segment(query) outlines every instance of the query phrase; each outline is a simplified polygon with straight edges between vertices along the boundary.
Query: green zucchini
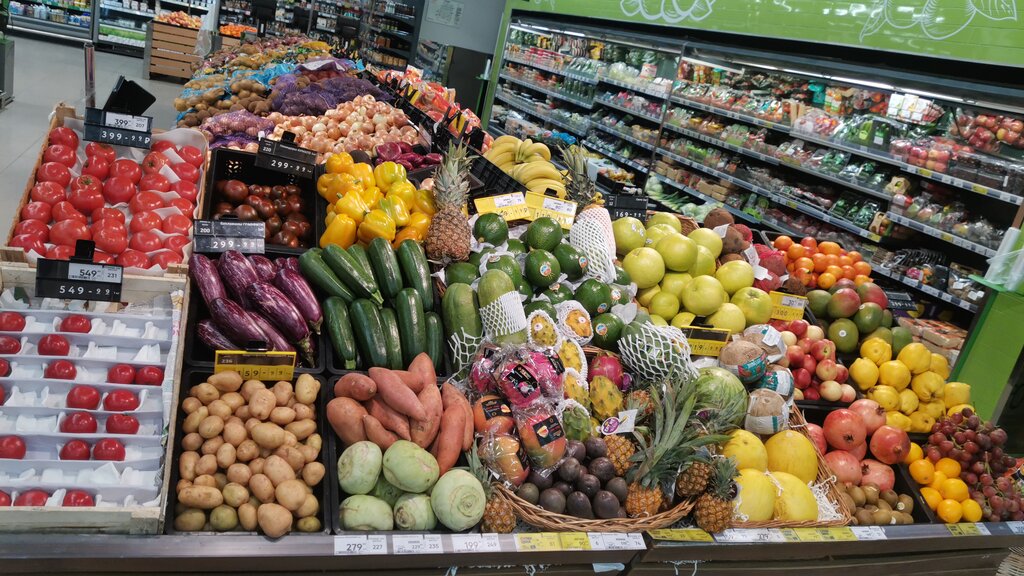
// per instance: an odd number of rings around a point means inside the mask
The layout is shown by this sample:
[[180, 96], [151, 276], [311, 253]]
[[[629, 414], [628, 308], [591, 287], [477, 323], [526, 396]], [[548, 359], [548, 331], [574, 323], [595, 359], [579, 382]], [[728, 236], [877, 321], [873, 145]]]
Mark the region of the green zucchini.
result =
[[413, 288], [406, 288], [401, 290], [395, 298], [394, 304], [398, 325], [404, 366], [408, 366], [415, 357], [426, 350], [426, 329], [424, 311], [418, 294]]
[[433, 361], [436, 373], [441, 374], [443, 370], [444, 358], [444, 338], [442, 321], [439, 315], [434, 312], [425, 312], [426, 328], [426, 351]]
[[382, 294], [386, 301], [391, 301], [403, 289], [403, 285], [398, 263], [394, 250], [388, 242], [383, 238], [378, 237], [373, 239], [369, 244], [366, 251], [373, 275]]
[[347, 305], [343, 299], [331, 296], [323, 302], [323, 311], [328, 334], [336, 357], [343, 365], [345, 370], [355, 370], [357, 363], [357, 351], [352, 327], [348, 311]]
[[363, 246], [356, 244], [354, 244], [347, 249], [347, 251], [360, 265], [367, 275], [372, 275], [372, 268], [367, 253]]
[[428, 262], [422, 246], [414, 240], [406, 240], [401, 244], [396, 252], [397, 258], [405, 286], [415, 289], [420, 296], [424, 311], [432, 311], [434, 298]]
[[395, 311], [389, 308], [382, 308], [380, 311], [384, 335], [387, 342], [386, 354], [387, 364], [379, 366], [395, 370], [404, 369], [407, 365], [403, 365], [403, 359], [400, 334], [396, 315]]
[[345, 285], [322, 259], [322, 251], [318, 248], [311, 248], [298, 257], [300, 270], [303, 276], [322, 291], [330, 296], [341, 298], [347, 304], [355, 300], [355, 296], [349, 288]]
[[347, 285], [353, 293], [362, 298], [368, 298], [379, 306], [384, 302], [369, 270], [363, 270], [362, 266], [347, 252], [338, 245], [330, 244], [323, 250], [322, 257], [324, 261], [343, 283]]
[[349, 307], [349, 314], [360, 356], [367, 367], [377, 366], [382, 367], [388, 366], [388, 340], [386, 339], [381, 315], [377, 306], [368, 299], [356, 299]]

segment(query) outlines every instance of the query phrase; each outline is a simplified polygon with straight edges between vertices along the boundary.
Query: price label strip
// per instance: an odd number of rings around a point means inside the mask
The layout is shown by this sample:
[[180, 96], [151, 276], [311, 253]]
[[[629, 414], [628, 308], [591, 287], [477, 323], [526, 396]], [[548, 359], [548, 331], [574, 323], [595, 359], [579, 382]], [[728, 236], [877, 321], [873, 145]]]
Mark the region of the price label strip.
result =
[[592, 545], [592, 537], [600, 537], [600, 534], [592, 534], [577, 532], [569, 532], [565, 533], [559, 533], [559, 538], [562, 550], [590, 550], [595, 548]]
[[517, 551], [522, 552], [539, 552], [556, 551], [561, 550], [561, 542], [557, 533], [521, 533], [515, 535]]
[[420, 554], [443, 554], [443, 548], [441, 535], [397, 535], [392, 535], [393, 553], [397, 555]]
[[334, 554], [337, 556], [354, 555], [387, 555], [388, 551], [387, 542], [387, 537], [383, 535], [342, 535], [334, 537]]
[[500, 215], [507, 221], [524, 220], [529, 219], [531, 215], [531, 211], [522, 192], [512, 193], [475, 199], [474, 204], [479, 214], [495, 213]]
[[711, 356], [715, 357], [719, 356], [721, 350], [729, 340], [730, 330], [725, 330], [712, 328], [692, 327], [685, 327], [681, 330], [687, 338], [692, 354], [702, 356]]
[[453, 552], [462, 553], [501, 552], [500, 540], [497, 534], [452, 534], [451, 537]]
[[194, 226], [194, 251], [202, 253], [220, 253], [230, 250], [252, 254], [263, 254], [265, 250], [265, 224], [261, 222], [253, 222], [223, 219], [221, 220], [196, 220]]
[[714, 539], [718, 542], [739, 543], [777, 543], [786, 541], [781, 531], [777, 530], [763, 529], [727, 529], [722, 532], [714, 535]]
[[863, 541], [886, 540], [887, 537], [883, 528], [879, 526], [852, 526], [848, 528], [855, 536], [858, 541]]
[[253, 379], [265, 381], [289, 381], [293, 379], [296, 362], [296, 351], [272, 351], [258, 352], [242, 350], [217, 350], [215, 354], [215, 362], [214, 373], [226, 371], [236, 371], [246, 380]]
[[797, 542], [827, 542], [856, 541], [857, 538], [853, 531], [846, 527], [836, 527], [834, 528], [795, 528], [790, 530], [795, 537]]
[[152, 117], [137, 116], [112, 112], [96, 108], [86, 108], [84, 140], [145, 149], [151, 148], [152, 140]]
[[952, 536], [986, 536], [990, 535], [990, 532], [984, 524], [978, 523], [959, 523], [957, 524], [946, 524], [947, 528]]
[[772, 306], [771, 318], [784, 321], [791, 321], [803, 318], [805, 309], [807, 305], [807, 298], [802, 296], [787, 294], [775, 291], [771, 291], [770, 295]]
[[535, 220], [539, 218], [547, 216], [553, 219], [560, 224], [563, 229], [570, 229], [576, 216], [577, 203], [573, 202], [562, 200], [539, 193], [532, 192], [528, 192], [526, 196], [526, 202], [531, 211], [530, 219]]
[[[294, 135], [290, 135], [292, 141], [285, 139], [278, 141], [262, 138], [260, 142], [255, 163], [257, 167], [265, 168], [303, 178], [313, 178], [315, 172], [316, 152], [304, 149], [293, 143]], [[292, 134], [286, 132], [286, 136]]]
[[653, 539], [657, 540], [683, 542], [713, 542], [714, 540], [710, 533], [698, 528], [681, 528], [679, 529], [660, 529], [648, 531], [648, 533]]
[[53, 298], [113, 302], [120, 302], [123, 277], [123, 267], [119, 265], [96, 264], [62, 260], [40, 259], [37, 264], [36, 281], [36, 296]]

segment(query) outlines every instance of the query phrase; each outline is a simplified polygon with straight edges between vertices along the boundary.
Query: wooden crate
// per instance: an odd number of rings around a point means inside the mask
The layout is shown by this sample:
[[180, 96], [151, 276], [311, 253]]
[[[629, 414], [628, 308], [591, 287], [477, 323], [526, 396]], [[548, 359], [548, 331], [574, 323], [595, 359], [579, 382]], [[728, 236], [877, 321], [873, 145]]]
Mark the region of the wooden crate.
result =
[[[172, 466], [173, 442], [167, 441], [165, 445], [159, 505], [152, 507], [139, 506], [112, 508], [91, 507], [73, 508], [17, 507], [0, 507], [0, 533], [82, 533], [157, 534], [162, 532]], [[173, 370], [174, 387], [172, 391], [166, 438], [174, 438], [178, 404], [175, 400], [180, 395], [180, 376], [183, 370], [184, 334], [190, 289], [188, 275], [171, 273], [161, 277], [125, 275], [123, 280], [122, 303], [143, 302], [180, 289], [183, 297], [175, 304], [181, 307], [174, 363], [167, 370]], [[34, 295], [36, 270], [21, 262], [0, 262], [0, 290], [13, 287], [23, 289]], [[0, 251], [0, 259], [5, 255]]]
[[222, 35], [220, 36], [221, 42], [221, 47], [224, 48], [239, 46], [241, 43], [241, 39], [236, 37]]
[[144, 57], [144, 69], [148, 78], [150, 74], [158, 74], [188, 80], [193, 76], [193, 67], [200, 63], [201, 59], [194, 51], [199, 31], [154, 21], [147, 29], [147, 40]]

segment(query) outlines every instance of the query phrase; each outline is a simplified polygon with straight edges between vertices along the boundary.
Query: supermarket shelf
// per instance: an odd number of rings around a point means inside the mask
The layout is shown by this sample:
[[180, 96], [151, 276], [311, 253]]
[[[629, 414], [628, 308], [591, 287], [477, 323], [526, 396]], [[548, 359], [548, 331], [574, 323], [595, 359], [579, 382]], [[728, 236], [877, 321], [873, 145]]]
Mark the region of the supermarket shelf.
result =
[[601, 83], [606, 83], [638, 93], [664, 100], [668, 98], [670, 94], [670, 90], [658, 91], [636, 84], [626, 82], [603, 75], [599, 75], [597, 78]]
[[371, 25], [370, 29], [380, 34], [391, 36], [400, 39], [404, 40], [408, 42], [411, 35], [408, 33], [403, 33], [395, 31], [382, 28], [378, 26]]
[[20, 0], [27, 3], [46, 6], [50, 8], [54, 8], [74, 12], [90, 14], [92, 10], [88, 7], [71, 6], [37, 0]]
[[[102, 42], [107, 42], [121, 46], [140, 49], [145, 49], [145, 40], [133, 40], [117, 36], [109, 35], [100, 33], [98, 39]], [[106, 24], [101, 24], [102, 26]]]
[[250, 12], [249, 10], [227, 7], [225, 6], [221, 6], [220, 9], [223, 12], [229, 12], [242, 14], [246, 14]]
[[[126, 26], [105, 21], [100, 21], [99, 24], [100, 27], [104, 27], [104, 26], [121, 30], [140, 33], [140, 34], [145, 35], [146, 31], [145, 28]], [[143, 43], [145, 41], [140, 39]]]
[[160, 5], [166, 4], [174, 6], [178, 6], [206, 11], [210, 10], [210, 7], [193, 4], [186, 2], [179, 1], [175, 0], [160, 0]]
[[11, 14], [11, 23], [8, 27], [13, 30], [20, 31], [33, 32], [65, 39], [76, 40], [88, 40], [91, 36], [91, 27], [85, 27], [35, 18], [30, 16]]
[[540, 92], [547, 95], [573, 104], [588, 109], [592, 109], [593, 101], [589, 102], [568, 96], [557, 91], [542, 87], [537, 85], [514, 77], [503, 72], [499, 74], [499, 78]]
[[920, 291], [928, 295], [946, 302], [973, 313], [978, 312], [978, 307], [973, 304], [956, 297], [946, 292], [924, 284], [917, 280], [913, 279], [884, 267], [878, 266], [873, 269], [873, 273], [877, 273], [888, 278]]
[[996, 255], [996, 251], [987, 247], [921, 223], [893, 212], [888, 212], [887, 215], [893, 222], [903, 225], [914, 230], [939, 239], [959, 247], [984, 256], [990, 258]]
[[375, 50], [398, 57], [406, 59], [408, 62], [411, 48], [404, 51], [393, 48], [378, 46], [368, 46], [368, 49]]
[[378, 17], [382, 17], [397, 21], [404, 22], [411, 25], [415, 23], [415, 17], [392, 14], [381, 12], [374, 12], [373, 15]]
[[779, 164], [832, 182], [836, 183], [853, 190], [888, 201], [892, 200], [891, 196], [881, 191], [875, 190], [833, 175], [807, 168], [803, 166], [780, 161]]
[[778, 165], [779, 161], [775, 157], [754, 151], [748, 148], [731, 144], [722, 140], [699, 132], [693, 131], [667, 123], [663, 125], [670, 130], [698, 140], [749, 156], [773, 165]]
[[531, 61], [506, 54], [503, 58], [504, 61], [512, 62], [563, 76], [572, 79], [586, 83], [596, 85], [599, 81], [595, 78], [586, 76], [536, 63]]
[[594, 102], [601, 105], [616, 109], [636, 117], [644, 119], [654, 123], [661, 123], [661, 117], [653, 116], [639, 111], [633, 110], [610, 101], [595, 97]]
[[[651, 176], [666, 185], [709, 203], [715, 203], [722, 204], [723, 208], [739, 218], [749, 222], [760, 224], [762, 221], [754, 216], [725, 204], [719, 200], [704, 194], [695, 189], [676, 182], [663, 175], [652, 172]], [[664, 201], [655, 199], [660, 203], [664, 204]]]
[[554, 125], [570, 133], [580, 137], [585, 138], [588, 130], [578, 128], [544, 114], [538, 112], [530, 107], [515, 101], [514, 97], [508, 96], [497, 91], [495, 97], [506, 103], [511, 107], [531, 115], [544, 121]]
[[593, 142], [590, 143], [592, 150], [616, 162], [626, 166], [642, 174], [648, 174], [649, 170], [648, 168], [615, 152], [609, 150], [603, 147], [597, 145]]
[[607, 126], [600, 122], [592, 122], [591, 126], [599, 130], [615, 136], [623, 140], [651, 151], [655, 150], [656, 146], [652, 144], [633, 137], [622, 132]]
[[675, 103], [688, 107], [701, 110], [748, 123], [786, 133], [791, 131], [790, 125], [786, 124], [762, 119], [755, 116], [740, 113], [677, 96], [673, 96], [669, 99]]
[[155, 13], [124, 8], [116, 5], [101, 3], [100, 8], [114, 11], [122, 13], [131, 14], [144, 17], [151, 18], [155, 17]]

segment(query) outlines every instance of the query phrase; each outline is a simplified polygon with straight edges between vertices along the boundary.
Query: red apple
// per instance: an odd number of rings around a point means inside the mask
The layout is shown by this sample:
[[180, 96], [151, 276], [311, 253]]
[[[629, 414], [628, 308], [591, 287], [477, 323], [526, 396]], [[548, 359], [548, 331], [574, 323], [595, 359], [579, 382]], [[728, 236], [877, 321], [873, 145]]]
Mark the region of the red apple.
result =
[[827, 358], [819, 362], [815, 371], [815, 375], [823, 381], [830, 380], [835, 380], [837, 373], [837, 365], [835, 361]]
[[805, 390], [810, 387], [812, 378], [811, 377], [811, 372], [803, 368], [797, 368], [792, 371], [794, 379], [794, 384], [797, 389]]
[[795, 367], [802, 366], [803, 360], [806, 354], [803, 349], [798, 345], [792, 345], [787, 347], [786, 356], [788, 359], [791, 366]]
[[812, 340], [806, 337], [804, 337], [797, 341], [797, 345], [803, 350], [805, 354], [809, 353], [813, 344]]
[[[814, 342], [811, 349], [811, 353], [816, 361], [820, 362], [826, 359], [834, 358], [835, 348], [833, 343], [829, 340], [825, 339], [826, 340], [819, 340]], [[834, 375], [833, 377], [825, 378], [823, 379], [834, 379]]]
[[804, 369], [813, 374], [816, 370], [817, 366], [817, 362], [814, 357], [810, 354], [805, 354], [802, 362], [800, 366]]
[[848, 379], [849, 375], [848, 369], [844, 365], [836, 363], [837, 373], [835, 379], [839, 384], [845, 384]]
[[800, 319], [801, 320], [795, 320], [789, 323], [788, 330], [794, 334], [798, 339], [804, 337], [807, 331], [808, 326], [808, 322], [804, 320]]

